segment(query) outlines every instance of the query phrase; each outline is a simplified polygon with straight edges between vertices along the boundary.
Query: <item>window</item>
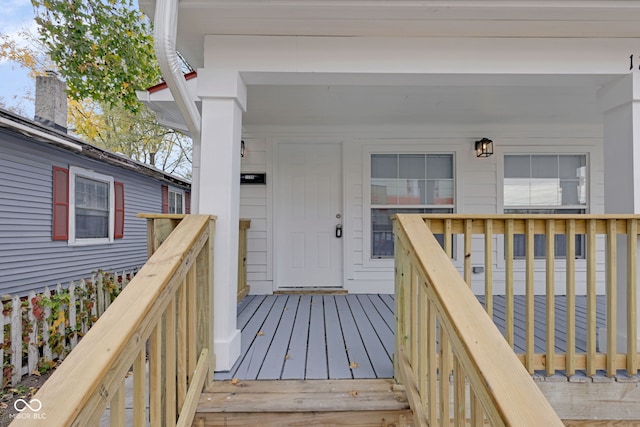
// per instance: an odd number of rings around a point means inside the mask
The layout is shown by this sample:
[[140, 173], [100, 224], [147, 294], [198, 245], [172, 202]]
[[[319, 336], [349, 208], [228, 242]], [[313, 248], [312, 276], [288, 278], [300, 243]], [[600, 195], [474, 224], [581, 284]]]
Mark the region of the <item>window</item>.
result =
[[183, 192], [169, 190], [169, 213], [180, 214], [184, 213], [183, 204]]
[[[505, 155], [504, 160], [504, 213], [539, 214], [582, 214], [586, 212], [587, 202], [587, 188], [586, 155]], [[534, 240], [534, 256], [539, 259], [546, 256], [545, 235], [535, 235]], [[555, 254], [557, 258], [564, 258], [566, 254], [566, 239], [564, 235], [555, 235]], [[515, 235], [514, 240], [514, 256], [519, 257], [525, 257], [525, 235]], [[576, 257], [584, 258], [584, 235], [576, 235]]]
[[[391, 216], [397, 213], [452, 213], [454, 206], [454, 187], [453, 155], [449, 154], [371, 154], [371, 175], [370, 179], [371, 213], [371, 258], [392, 258], [394, 252]], [[442, 244], [442, 236], [436, 236]]]
[[111, 193], [110, 188], [112, 182], [90, 179], [76, 174], [75, 179], [75, 235], [76, 239], [109, 238], [109, 225]]
[[190, 192], [163, 185], [162, 188], [162, 213], [175, 214], [186, 214], [190, 213]]
[[53, 240], [67, 240], [71, 245], [95, 244], [112, 242], [114, 238], [122, 238], [124, 233], [124, 184], [114, 181], [112, 177], [75, 167], [68, 169], [54, 167], [53, 176]]

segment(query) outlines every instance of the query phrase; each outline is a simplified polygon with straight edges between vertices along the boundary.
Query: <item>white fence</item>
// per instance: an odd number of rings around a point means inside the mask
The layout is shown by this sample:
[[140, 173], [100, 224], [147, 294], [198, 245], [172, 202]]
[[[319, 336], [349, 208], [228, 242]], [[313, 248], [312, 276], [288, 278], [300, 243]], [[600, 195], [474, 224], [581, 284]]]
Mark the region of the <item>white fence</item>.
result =
[[25, 298], [14, 296], [3, 296], [2, 301], [4, 338], [0, 348], [0, 359], [3, 363], [2, 387], [9, 385], [14, 386], [21, 381], [22, 377], [36, 372], [44, 372], [55, 366], [56, 361], [61, 360], [77, 345], [78, 341], [102, 314], [135, 274], [136, 270], [129, 272], [112, 273], [101, 271], [93, 273], [90, 279], [85, 279], [70, 283], [67, 288], [59, 284], [53, 292], [46, 288], [43, 293], [36, 294], [32, 292]]

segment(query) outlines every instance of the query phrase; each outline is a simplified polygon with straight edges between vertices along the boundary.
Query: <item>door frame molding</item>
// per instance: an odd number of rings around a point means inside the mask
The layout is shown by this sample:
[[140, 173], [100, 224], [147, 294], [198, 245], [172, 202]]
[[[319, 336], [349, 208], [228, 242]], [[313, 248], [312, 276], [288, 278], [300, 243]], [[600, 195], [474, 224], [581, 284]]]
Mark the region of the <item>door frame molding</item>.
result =
[[[340, 158], [340, 183], [342, 215], [342, 224], [344, 230], [349, 230], [349, 219], [346, 213], [346, 202], [345, 157], [345, 150], [344, 145], [346, 141], [342, 138], [286, 137], [272, 139], [272, 151], [273, 149], [272, 162], [271, 197], [273, 201], [272, 206], [272, 236], [271, 249], [272, 253], [271, 260], [273, 291], [289, 290], [293, 288], [280, 287], [278, 281], [278, 257], [279, 255], [277, 246], [279, 205], [278, 194], [278, 183], [277, 174], [279, 169], [280, 151], [282, 145], [295, 143], [304, 144], [331, 144], [338, 145]], [[348, 233], [344, 233], [342, 239], [341, 275], [341, 287], [328, 288], [333, 290], [346, 289], [346, 259], [348, 243]], [[310, 287], [300, 288], [307, 291], [319, 288]]]

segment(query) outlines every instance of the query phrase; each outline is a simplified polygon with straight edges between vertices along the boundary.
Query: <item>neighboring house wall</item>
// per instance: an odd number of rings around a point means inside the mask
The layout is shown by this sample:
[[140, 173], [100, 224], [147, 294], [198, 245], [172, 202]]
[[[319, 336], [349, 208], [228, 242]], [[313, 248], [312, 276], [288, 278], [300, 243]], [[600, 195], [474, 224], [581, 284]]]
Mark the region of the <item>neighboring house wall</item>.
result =
[[[501, 126], [485, 130], [482, 135], [463, 126], [456, 128], [408, 128], [402, 131], [382, 131], [373, 133], [368, 129], [342, 131], [336, 128], [305, 130], [281, 128], [277, 130], [245, 129], [246, 156], [242, 160], [242, 172], [267, 172], [267, 185], [241, 185], [240, 216], [252, 220], [248, 236], [247, 279], [253, 293], [269, 293], [277, 287], [274, 277], [274, 237], [273, 202], [275, 173], [273, 159], [279, 141], [316, 142], [318, 133], [334, 141], [341, 141], [343, 146], [344, 254], [344, 286], [350, 293], [393, 292], [393, 259], [370, 259], [369, 186], [369, 158], [371, 152], [450, 153], [454, 154], [454, 167], [456, 183], [455, 213], [502, 213], [503, 158], [505, 154], [583, 154], [587, 156], [589, 180], [587, 213], [604, 213], [604, 199], [602, 152], [602, 130], [600, 125], [509, 125], [507, 131]], [[494, 292], [504, 292], [504, 258], [502, 238], [496, 238], [494, 244]], [[472, 145], [474, 140], [487, 135], [495, 141], [495, 154], [488, 158], [476, 158]], [[524, 260], [516, 260], [516, 293], [524, 293]], [[557, 293], [564, 294], [564, 263], [558, 260], [556, 270]], [[577, 260], [578, 293], [584, 293], [585, 260]], [[463, 242], [459, 238], [455, 245], [454, 263], [462, 272]], [[540, 263], [542, 275], [535, 273], [536, 292], [544, 293], [545, 281], [543, 266], [544, 260], [535, 260]], [[484, 274], [473, 274], [473, 291], [483, 293]], [[604, 268], [603, 257], [604, 244], [600, 241], [598, 273], [603, 279]], [[481, 256], [483, 248], [483, 237], [477, 236], [473, 240], [474, 252]], [[480, 259], [472, 259], [472, 264], [482, 266], [484, 261]], [[598, 280], [599, 286], [603, 286], [604, 280]]]
[[[124, 167], [119, 167], [99, 162], [69, 151], [31, 140], [27, 137], [0, 128], [0, 293], [25, 295], [29, 290], [37, 290], [60, 283], [66, 285], [70, 281], [86, 277], [98, 269], [113, 271], [131, 270], [144, 264], [147, 258], [146, 231], [146, 221], [135, 217], [139, 212], [161, 212], [161, 188], [164, 183], [157, 179], [133, 172]], [[53, 174], [54, 167], [65, 168], [78, 167], [108, 176], [124, 185], [124, 237], [114, 239], [112, 243], [72, 246], [65, 240], [52, 240]]]

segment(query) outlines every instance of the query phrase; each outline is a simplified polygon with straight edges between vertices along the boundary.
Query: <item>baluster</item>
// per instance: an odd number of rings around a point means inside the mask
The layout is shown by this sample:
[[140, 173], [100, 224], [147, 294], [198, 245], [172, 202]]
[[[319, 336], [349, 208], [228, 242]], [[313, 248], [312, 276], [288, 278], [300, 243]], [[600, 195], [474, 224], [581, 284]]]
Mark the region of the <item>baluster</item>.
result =
[[135, 427], [141, 427], [146, 426], [146, 410], [145, 412], [146, 404], [145, 394], [146, 382], [146, 350], [144, 346], [143, 347], [136, 358], [133, 365], [133, 423]]
[[449, 338], [446, 331], [442, 325], [440, 325], [440, 356], [439, 360], [440, 364], [439, 377], [440, 392], [439, 390], [440, 416], [440, 426], [448, 426], [451, 418], [450, 409], [450, 381], [449, 377], [451, 372], [451, 361], [450, 357], [451, 349]]
[[464, 280], [470, 288], [472, 285], [472, 230], [473, 220], [469, 219], [465, 219], [464, 222]]
[[534, 219], [526, 219], [526, 231], [525, 235], [526, 241], [526, 291], [525, 289], [526, 297], [526, 343], [525, 366], [530, 375], [534, 373], [534, 342], [535, 338], [534, 333], [534, 248]]
[[435, 304], [429, 299], [428, 308], [427, 344], [428, 360], [427, 358], [428, 368], [428, 418], [430, 426], [436, 426], [438, 416], [437, 407], [437, 384], [438, 380], [437, 375], [438, 366], [437, 339], [438, 332], [442, 333], [442, 328], [437, 328], [437, 321]]
[[555, 274], [555, 219], [546, 219], [546, 237], [545, 241], [546, 245], [546, 375], [551, 377], [555, 372]]
[[565, 366], [566, 372], [569, 377], [575, 374], [576, 367], [575, 364], [575, 343], [576, 333], [575, 328], [576, 324], [575, 317], [575, 306], [576, 302], [575, 289], [575, 258], [576, 252], [575, 241], [576, 237], [575, 235], [576, 223], [575, 219], [569, 219], [566, 223], [566, 335], [566, 359]]
[[166, 426], [171, 427], [175, 425], [177, 419], [176, 414], [176, 317], [175, 296], [173, 296], [170, 301], [165, 312], [165, 383], [166, 403], [165, 408]]
[[187, 304], [187, 294], [186, 277], [182, 282], [178, 290], [177, 310], [178, 310], [177, 318], [178, 322], [177, 329], [177, 404], [178, 413], [182, 413], [181, 412], [187, 392]]
[[637, 258], [638, 228], [637, 219], [627, 219], [627, 296], [626, 294], [627, 305], [627, 375], [632, 376], [637, 374], [638, 368], [637, 336]]
[[493, 265], [492, 259], [493, 251], [493, 223], [492, 219], [485, 219], [485, 226], [484, 248], [485, 258], [485, 309], [491, 318], [493, 315], [493, 273], [492, 269]]
[[514, 219], [507, 219], [505, 225], [505, 272], [506, 276], [505, 281], [505, 296], [506, 338], [511, 348], [514, 348]]
[[596, 219], [589, 219], [587, 229], [587, 305], [586, 309], [587, 323], [587, 375], [592, 376], [596, 373], [596, 288]]
[[124, 409], [125, 395], [125, 386], [124, 379], [122, 379], [119, 385], [110, 402], [110, 411], [109, 415], [110, 419], [110, 427], [120, 427], [125, 425], [125, 413]]
[[607, 224], [606, 265], [607, 321], [607, 375], [611, 377], [615, 375], [616, 371], [617, 343], [617, 322], [616, 301], [617, 279], [616, 263], [617, 253], [616, 241], [617, 239], [616, 219], [608, 219]]

